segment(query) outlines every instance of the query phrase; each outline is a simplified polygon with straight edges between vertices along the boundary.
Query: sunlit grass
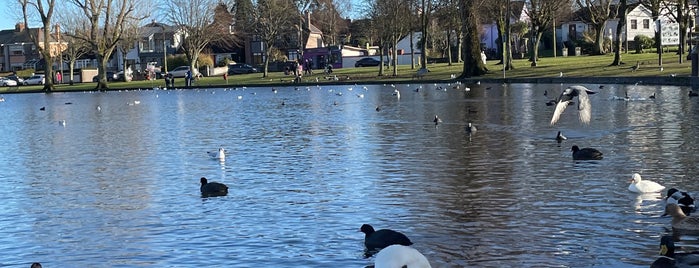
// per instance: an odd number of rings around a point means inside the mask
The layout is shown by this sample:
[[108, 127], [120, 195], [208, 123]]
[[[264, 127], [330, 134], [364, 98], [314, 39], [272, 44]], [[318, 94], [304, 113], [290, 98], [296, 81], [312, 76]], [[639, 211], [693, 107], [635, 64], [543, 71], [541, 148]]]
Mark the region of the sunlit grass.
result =
[[[592, 56], [546, 57], [539, 58], [537, 67], [532, 67], [527, 59], [514, 60], [515, 69], [503, 73], [502, 66], [497, 64], [497, 60], [487, 61], [487, 66], [489, 73], [478, 78], [482, 79], [517, 78], [548, 78], [559, 77], [561, 73], [566, 77], [648, 77], [689, 76], [691, 72], [691, 62], [685, 61], [679, 64], [679, 56], [673, 52], [663, 54], [663, 70], [661, 71], [658, 64], [658, 55], [654, 53], [648, 53], [638, 54], [634, 53], [622, 54], [622, 60], [625, 64], [621, 66], [609, 66], [613, 60], [613, 55]], [[412, 70], [410, 65], [399, 65], [395, 77], [391, 68], [385, 69], [382, 76], [378, 76], [378, 67], [345, 68], [335, 69], [332, 75], [323, 74], [322, 70], [314, 70], [314, 75], [305, 75], [302, 79], [303, 83], [308, 84], [341, 83], [380, 83], [414, 81], [414, 74], [417, 68]], [[293, 86], [293, 76], [286, 75], [282, 72], [270, 72], [266, 78], [261, 73], [234, 75], [229, 76], [227, 82], [222, 76], [204, 77], [194, 82], [194, 87], [219, 87], [266, 86]], [[444, 63], [428, 65], [430, 72], [421, 79], [425, 81], [449, 80], [452, 74], [458, 76], [463, 68], [463, 63], [455, 63], [451, 65]], [[110, 82], [109, 89], [151, 89], [165, 86], [164, 79], [149, 81]], [[96, 83], [77, 83], [73, 85], [62, 84], [56, 86], [56, 91], [85, 91], [94, 90]], [[0, 88], [0, 92], [15, 92], [40, 91], [42, 86], [23, 86], [10, 88]], [[175, 87], [183, 87], [185, 82], [183, 78], [177, 78]], [[630, 68], [640, 62], [640, 68], [635, 72]]]

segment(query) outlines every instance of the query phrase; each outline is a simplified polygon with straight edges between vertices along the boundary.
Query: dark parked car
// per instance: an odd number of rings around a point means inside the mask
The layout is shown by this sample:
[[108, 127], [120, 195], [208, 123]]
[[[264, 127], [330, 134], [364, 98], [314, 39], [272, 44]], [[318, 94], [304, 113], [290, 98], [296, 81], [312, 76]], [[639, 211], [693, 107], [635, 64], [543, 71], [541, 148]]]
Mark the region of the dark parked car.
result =
[[[111, 71], [107, 71], [106, 76], [108, 82], [112, 82], [113, 81], [118, 80], [118, 75]], [[93, 82], [98, 82], [99, 78], [99, 75], [97, 75], [92, 78]]]
[[238, 74], [242, 74], [257, 73], [258, 69], [248, 64], [232, 64], [228, 66], [228, 73], [229, 75]]
[[[380, 61], [370, 57], [366, 57], [368, 58], [363, 58], [359, 60], [355, 63], [355, 67], [375, 66], [377, 66], [380, 64]], [[384, 65], [387, 65], [385, 62]]]

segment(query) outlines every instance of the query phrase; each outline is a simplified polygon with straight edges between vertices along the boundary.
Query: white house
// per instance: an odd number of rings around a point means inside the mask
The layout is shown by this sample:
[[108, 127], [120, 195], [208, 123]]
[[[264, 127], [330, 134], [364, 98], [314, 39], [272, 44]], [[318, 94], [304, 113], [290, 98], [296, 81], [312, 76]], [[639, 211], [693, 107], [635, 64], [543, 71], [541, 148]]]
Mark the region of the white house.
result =
[[[628, 6], [626, 27], [622, 35], [623, 41], [626, 46], [633, 41], [636, 36], [643, 35], [650, 37], [654, 36], [656, 29], [656, 23], [653, 19], [650, 10], [642, 4], [636, 3]], [[582, 21], [570, 21], [562, 23], [559, 31], [560, 35], [560, 40], [564, 42], [567, 41], [581, 39], [584, 32], [592, 29], [592, 26]], [[665, 31], [664, 36], [677, 36], [679, 28], [672, 20], [672, 15], [668, 13], [668, 9], [662, 8], [660, 20], [662, 27]], [[616, 35], [616, 29], [619, 22], [619, 18], [607, 20], [603, 33], [606, 38], [613, 40]], [[693, 20], [688, 28], [692, 28], [694, 24]], [[696, 16], [692, 7], [692, 17]], [[671, 30], [676, 32], [667, 32]], [[668, 45], [673, 43], [664, 43]]]

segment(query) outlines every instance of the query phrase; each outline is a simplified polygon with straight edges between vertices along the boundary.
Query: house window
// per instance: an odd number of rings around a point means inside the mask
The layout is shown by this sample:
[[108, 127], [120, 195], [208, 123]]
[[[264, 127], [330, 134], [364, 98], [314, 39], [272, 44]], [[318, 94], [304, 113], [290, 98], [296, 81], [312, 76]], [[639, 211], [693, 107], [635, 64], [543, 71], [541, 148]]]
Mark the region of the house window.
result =
[[644, 19], [643, 22], [643, 29], [649, 29], [650, 27], [650, 20], [648, 19]]
[[637, 24], [637, 20], [633, 19], [630, 21], [630, 25], [631, 29], [638, 29]]

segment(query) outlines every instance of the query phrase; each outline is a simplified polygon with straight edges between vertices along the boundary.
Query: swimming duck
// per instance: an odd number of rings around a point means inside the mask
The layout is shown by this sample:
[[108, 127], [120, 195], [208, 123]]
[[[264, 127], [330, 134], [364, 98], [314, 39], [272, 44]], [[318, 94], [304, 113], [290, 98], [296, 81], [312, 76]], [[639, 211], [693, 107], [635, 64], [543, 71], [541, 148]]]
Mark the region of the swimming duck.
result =
[[666, 235], [661, 237], [660, 248], [660, 255], [662, 256], [652, 263], [650, 267], [653, 268], [686, 267], [699, 267], [699, 252], [679, 253], [675, 253], [675, 249], [676, 250], [673, 237], [668, 235]]
[[436, 115], [435, 116], [433, 121], [435, 124], [436, 125], [437, 125], [441, 122], [443, 121]]
[[200, 189], [202, 196], [206, 197], [223, 196], [227, 195], [228, 191], [228, 186], [222, 183], [214, 182], [208, 182], [208, 181], [205, 177], [201, 177], [200, 181], [201, 183]]
[[667, 192], [666, 199], [666, 203], [671, 203], [678, 204], [682, 210], [684, 214], [688, 216], [696, 210], [695, 203], [694, 199], [686, 192], [677, 190], [676, 188], [670, 188]]
[[579, 100], [578, 105], [579, 115], [580, 121], [585, 124], [589, 124], [591, 117], [591, 107], [590, 100], [587, 94], [595, 94], [596, 92], [590, 90], [583, 86], [577, 85], [575, 86], [571, 86], [565, 89], [560, 95], [558, 99], [554, 113], [551, 120], [550, 125], [553, 125], [559, 120], [560, 116], [567, 107], [571, 101], [574, 97], [578, 97]]
[[376, 256], [374, 268], [394, 268], [398, 267], [419, 268], [431, 268], [430, 264], [426, 257], [417, 250], [409, 246], [397, 245], [391, 245], [381, 250]]
[[367, 224], [363, 224], [359, 230], [365, 234], [365, 246], [367, 251], [367, 255], [371, 256], [370, 252], [388, 247], [388, 246], [396, 244], [405, 246], [409, 246], [413, 244], [407, 236], [402, 233], [393, 230], [387, 229], [381, 229], [376, 232], [371, 225]]
[[643, 180], [640, 174], [634, 173], [631, 179], [629, 180], [630, 184], [628, 188], [630, 191], [638, 193], [653, 193], [662, 191], [665, 187], [653, 181]]
[[571, 149], [573, 158], [575, 160], [599, 160], [603, 159], [602, 155], [604, 154], [599, 151], [599, 150], [592, 148], [584, 148], [580, 149], [577, 145], [573, 145]]
[[467, 127], [466, 128], [466, 132], [469, 134], [476, 134], [474, 133], [478, 130], [477, 129], [472, 123], [468, 123]]
[[685, 231], [695, 232], [699, 232], [699, 217], [695, 216], [688, 216], [683, 213], [680, 207], [676, 204], [666, 204], [665, 213], [662, 215], [668, 215], [673, 217], [672, 221], [672, 225], [673, 229]]
[[561, 143], [562, 141], [567, 139], [568, 138], [561, 134], [561, 131], [560, 131], [559, 130], [556, 136], [556, 138], [555, 138], [558, 143]]

